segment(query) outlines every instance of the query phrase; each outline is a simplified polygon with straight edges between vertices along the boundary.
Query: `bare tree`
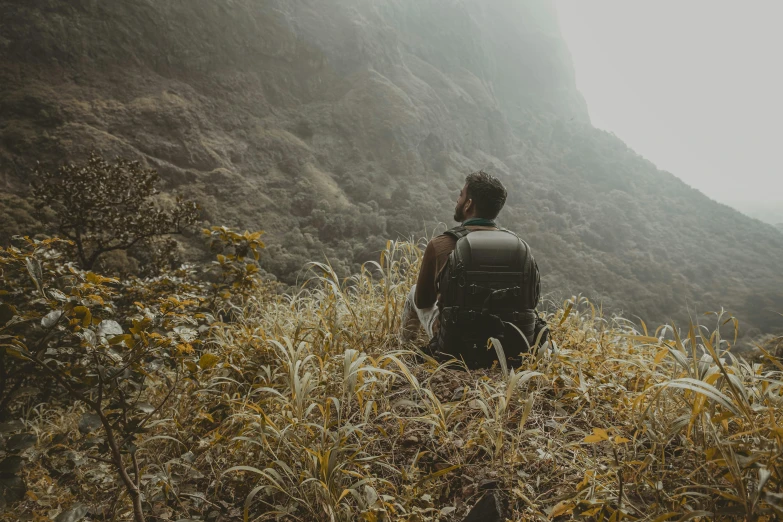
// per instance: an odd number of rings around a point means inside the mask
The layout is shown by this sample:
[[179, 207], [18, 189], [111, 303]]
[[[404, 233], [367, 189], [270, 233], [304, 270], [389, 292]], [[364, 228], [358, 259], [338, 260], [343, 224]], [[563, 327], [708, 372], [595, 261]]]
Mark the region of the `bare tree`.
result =
[[155, 170], [144, 168], [139, 162], [118, 158], [112, 164], [93, 151], [85, 164], [65, 164], [55, 171], [44, 170], [40, 165], [36, 168], [36, 179], [33, 186], [33, 193], [39, 207], [49, 207], [56, 213], [59, 236], [73, 241], [76, 257], [83, 269], [91, 270], [102, 255], [116, 250], [127, 250], [144, 241], [151, 243], [151, 248], [163, 248], [165, 235], [180, 233], [195, 222], [198, 216], [198, 206], [193, 202], [177, 198], [171, 208], [163, 208], [156, 196], [159, 177]]

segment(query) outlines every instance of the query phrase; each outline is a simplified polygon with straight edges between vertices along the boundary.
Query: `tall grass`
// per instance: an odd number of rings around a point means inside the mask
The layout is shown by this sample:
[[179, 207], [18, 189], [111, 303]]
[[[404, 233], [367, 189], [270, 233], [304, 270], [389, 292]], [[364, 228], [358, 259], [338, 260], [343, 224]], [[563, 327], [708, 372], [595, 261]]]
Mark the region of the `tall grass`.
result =
[[[398, 341], [399, 313], [419, 267], [421, 252], [412, 242], [389, 242], [378, 263], [368, 263], [355, 276], [341, 280], [327, 263], [311, 263], [309, 280], [292, 294], [261, 298], [249, 304], [243, 321], [218, 330], [209, 349], [221, 363], [194, 376], [191, 388], [170, 412], [174, 424], [162, 424], [154, 435], [170, 435], [185, 443], [192, 453], [191, 466], [204, 476], [201, 506], [241, 504], [241, 516], [247, 520], [343, 521], [355, 520], [460, 520], [488, 484], [508, 492], [514, 520], [549, 520], [557, 517], [597, 520], [773, 519], [783, 515], [783, 367], [771, 357], [767, 363], [749, 362], [732, 354], [733, 339], [723, 339], [720, 327], [732, 322], [724, 313], [710, 318], [715, 328], [694, 324], [683, 330], [669, 324], [652, 333], [620, 317], [606, 318], [586, 299], [576, 296], [548, 316], [552, 329], [551, 349], [528, 353], [520, 367], [470, 371], [455, 361], [440, 364]], [[152, 441], [159, 460], [183, 454], [179, 444], [163, 439]], [[146, 498], [160, 498], [161, 481], [147, 481]], [[181, 517], [194, 514], [185, 496], [179, 494]], [[176, 493], [177, 486], [170, 480], [165, 487]]]

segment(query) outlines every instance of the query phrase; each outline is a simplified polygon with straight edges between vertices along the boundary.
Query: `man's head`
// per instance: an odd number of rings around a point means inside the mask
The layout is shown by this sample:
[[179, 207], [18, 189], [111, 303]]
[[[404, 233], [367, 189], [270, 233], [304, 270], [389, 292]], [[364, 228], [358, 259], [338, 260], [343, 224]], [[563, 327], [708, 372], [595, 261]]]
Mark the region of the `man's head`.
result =
[[471, 218], [477, 218], [492, 219], [496, 218], [505, 203], [507, 196], [507, 191], [499, 179], [482, 171], [478, 171], [467, 176], [465, 183], [458, 198], [454, 216], [455, 221], [462, 222]]

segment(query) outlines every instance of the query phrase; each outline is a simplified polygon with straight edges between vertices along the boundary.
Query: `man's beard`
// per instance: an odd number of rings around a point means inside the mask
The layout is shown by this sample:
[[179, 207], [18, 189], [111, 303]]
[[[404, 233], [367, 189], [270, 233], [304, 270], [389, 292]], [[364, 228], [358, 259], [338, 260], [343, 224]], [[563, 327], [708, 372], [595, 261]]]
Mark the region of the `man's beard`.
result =
[[455, 209], [455, 212], [453, 218], [456, 222], [462, 222], [465, 220], [464, 211], [462, 207], [458, 205]]

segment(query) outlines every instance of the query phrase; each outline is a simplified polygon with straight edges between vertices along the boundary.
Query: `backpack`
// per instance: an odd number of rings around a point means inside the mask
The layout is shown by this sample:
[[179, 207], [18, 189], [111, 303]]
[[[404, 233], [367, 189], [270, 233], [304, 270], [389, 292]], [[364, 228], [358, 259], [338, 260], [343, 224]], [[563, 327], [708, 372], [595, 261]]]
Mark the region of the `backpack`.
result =
[[538, 272], [529, 246], [514, 233], [504, 229], [471, 231], [462, 226], [444, 232], [457, 240], [454, 250], [450, 253], [448, 261], [438, 277], [440, 321], [440, 328], [430, 344], [429, 351], [435, 354], [440, 353], [463, 359], [469, 368], [488, 367], [499, 358], [493, 348], [486, 349], [490, 336], [500, 340], [506, 359], [513, 363], [535, 343], [538, 316], [535, 310], [538, 298]]

